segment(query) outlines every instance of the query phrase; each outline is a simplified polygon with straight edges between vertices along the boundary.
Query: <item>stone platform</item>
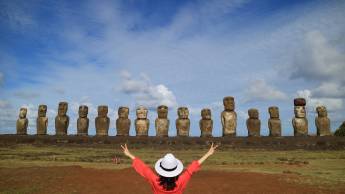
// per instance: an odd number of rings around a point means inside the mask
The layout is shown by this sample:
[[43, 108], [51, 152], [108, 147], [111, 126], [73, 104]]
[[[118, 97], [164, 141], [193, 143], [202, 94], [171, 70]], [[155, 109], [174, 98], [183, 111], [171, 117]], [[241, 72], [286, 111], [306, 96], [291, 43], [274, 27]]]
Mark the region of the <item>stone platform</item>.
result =
[[42, 144], [59, 145], [66, 145], [89, 146], [93, 147], [102, 146], [117, 146], [120, 144], [128, 143], [135, 147], [167, 148], [168, 147], [179, 149], [192, 149], [207, 146], [211, 142], [220, 143], [224, 149], [240, 149], [244, 148], [255, 149], [263, 149], [284, 150], [299, 149], [322, 150], [322, 149], [339, 150], [345, 150], [345, 137], [326, 136], [322, 137], [317, 136], [297, 137], [288, 136], [280, 137], [214, 137], [210, 138], [190, 137], [132, 137], [134, 136], [124, 137], [108, 136], [104, 137], [96, 136], [84, 136], [68, 135], [64, 136], [46, 135], [0, 135], [0, 146], [5, 146], [19, 144], [31, 144], [38, 145]]

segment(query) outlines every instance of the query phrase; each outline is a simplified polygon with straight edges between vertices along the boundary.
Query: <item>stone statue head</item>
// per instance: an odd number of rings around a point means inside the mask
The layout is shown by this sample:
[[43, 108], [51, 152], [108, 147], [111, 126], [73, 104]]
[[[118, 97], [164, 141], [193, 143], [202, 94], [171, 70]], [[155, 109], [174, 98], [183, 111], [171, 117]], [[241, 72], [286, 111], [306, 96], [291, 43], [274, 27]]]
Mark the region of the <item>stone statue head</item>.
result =
[[138, 119], [147, 119], [148, 109], [146, 107], [140, 106], [139, 106], [136, 111], [136, 115]]
[[157, 107], [157, 110], [158, 118], [162, 118], [166, 119], [168, 116], [168, 107], [164, 105], [161, 105]]
[[68, 103], [66, 102], [60, 102], [58, 108], [58, 115], [61, 116], [65, 116], [67, 112], [68, 108]]
[[294, 113], [296, 118], [305, 118], [306, 116], [305, 106], [295, 106], [294, 109]]
[[129, 115], [129, 108], [127, 107], [119, 107], [118, 112], [118, 117], [121, 118], [127, 119]]
[[327, 110], [325, 106], [318, 106], [316, 109], [317, 112], [319, 117], [327, 117]]
[[257, 109], [251, 108], [253, 109], [249, 109], [248, 112], [249, 118], [254, 119], [258, 119], [259, 117], [259, 113]]
[[188, 119], [189, 113], [189, 111], [187, 107], [179, 107], [178, 110], [178, 118], [181, 119]]
[[98, 116], [101, 117], [107, 117], [108, 111], [108, 106], [104, 105], [100, 105], [99, 107], [98, 105]]
[[80, 119], [81, 118], [86, 118], [88, 114], [88, 107], [86, 105], [83, 105], [79, 106], [79, 111], [78, 111]]
[[19, 117], [19, 118], [23, 119], [26, 118], [27, 112], [27, 108], [20, 108]]
[[47, 107], [47, 105], [39, 105], [38, 110], [38, 116], [41, 117], [46, 117]]
[[269, 107], [268, 112], [269, 110], [270, 118], [279, 118], [279, 108], [275, 106], [271, 106], [273, 107]]
[[234, 97], [230, 96], [225, 97], [223, 99], [223, 103], [225, 110], [232, 111], [234, 111], [235, 107]]
[[201, 115], [202, 119], [209, 120], [211, 119], [211, 110], [207, 108], [201, 110]]
[[306, 109], [305, 111], [306, 100], [303, 98], [295, 98], [294, 101], [294, 113], [296, 118], [305, 118], [306, 116]]

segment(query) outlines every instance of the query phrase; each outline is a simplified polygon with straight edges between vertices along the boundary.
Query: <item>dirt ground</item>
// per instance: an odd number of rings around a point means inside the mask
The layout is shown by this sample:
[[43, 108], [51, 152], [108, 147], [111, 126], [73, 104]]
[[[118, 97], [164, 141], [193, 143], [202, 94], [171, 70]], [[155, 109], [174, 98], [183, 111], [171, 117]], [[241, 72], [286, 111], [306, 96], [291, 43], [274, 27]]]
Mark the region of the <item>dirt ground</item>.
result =
[[[104, 194], [113, 193], [118, 194], [141, 193], [139, 194], [151, 193], [149, 185], [131, 168], [117, 170], [101, 169], [83, 168], [79, 166], [67, 166], [63, 167], [37, 167], [15, 168], [0, 168], [0, 193], [63, 193]], [[270, 174], [243, 172], [207, 171], [202, 170], [193, 175], [185, 193], [189, 194], [240, 193], [335, 193], [345, 193], [344, 188], [340, 188], [327, 189], [299, 183], [301, 176], [293, 174]]]

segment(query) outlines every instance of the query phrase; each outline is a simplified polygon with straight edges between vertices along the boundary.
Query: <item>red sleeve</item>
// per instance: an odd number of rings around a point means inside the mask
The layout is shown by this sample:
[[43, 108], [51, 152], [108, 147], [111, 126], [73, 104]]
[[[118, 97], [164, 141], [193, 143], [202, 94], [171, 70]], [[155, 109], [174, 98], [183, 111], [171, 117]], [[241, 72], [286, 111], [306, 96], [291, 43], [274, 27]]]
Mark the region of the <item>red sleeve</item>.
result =
[[200, 165], [198, 161], [196, 160], [194, 161], [193, 161], [179, 177], [178, 180], [180, 183], [182, 187], [182, 189], [184, 189], [189, 181], [192, 175], [193, 174], [199, 170], [200, 169]]
[[149, 181], [153, 181], [157, 179], [157, 175], [151, 170], [151, 168], [146, 165], [143, 161], [136, 157], [133, 160], [132, 165], [133, 167], [136, 171], [138, 173]]

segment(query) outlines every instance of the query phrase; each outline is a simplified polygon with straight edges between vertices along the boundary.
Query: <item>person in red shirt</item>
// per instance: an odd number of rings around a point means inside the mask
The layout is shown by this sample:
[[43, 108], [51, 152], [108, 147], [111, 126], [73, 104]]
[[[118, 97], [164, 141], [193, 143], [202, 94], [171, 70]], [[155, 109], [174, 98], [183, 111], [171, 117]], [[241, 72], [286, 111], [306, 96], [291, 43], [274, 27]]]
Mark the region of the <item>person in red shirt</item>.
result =
[[155, 165], [155, 173], [141, 160], [137, 157], [130, 153], [128, 149], [126, 144], [121, 146], [125, 155], [132, 159], [132, 165], [134, 169], [150, 183], [152, 189], [154, 194], [182, 194], [185, 188], [193, 173], [197, 172], [200, 168], [201, 164], [210, 156], [213, 154], [218, 145], [214, 145], [213, 142], [210, 148], [207, 153], [198, 160], [193, 161], [186, 169], [182, 174], [183, 164], [179, 159], [175, 158], [173, 154], [169, 153], [162, 158], [157, 161]]

